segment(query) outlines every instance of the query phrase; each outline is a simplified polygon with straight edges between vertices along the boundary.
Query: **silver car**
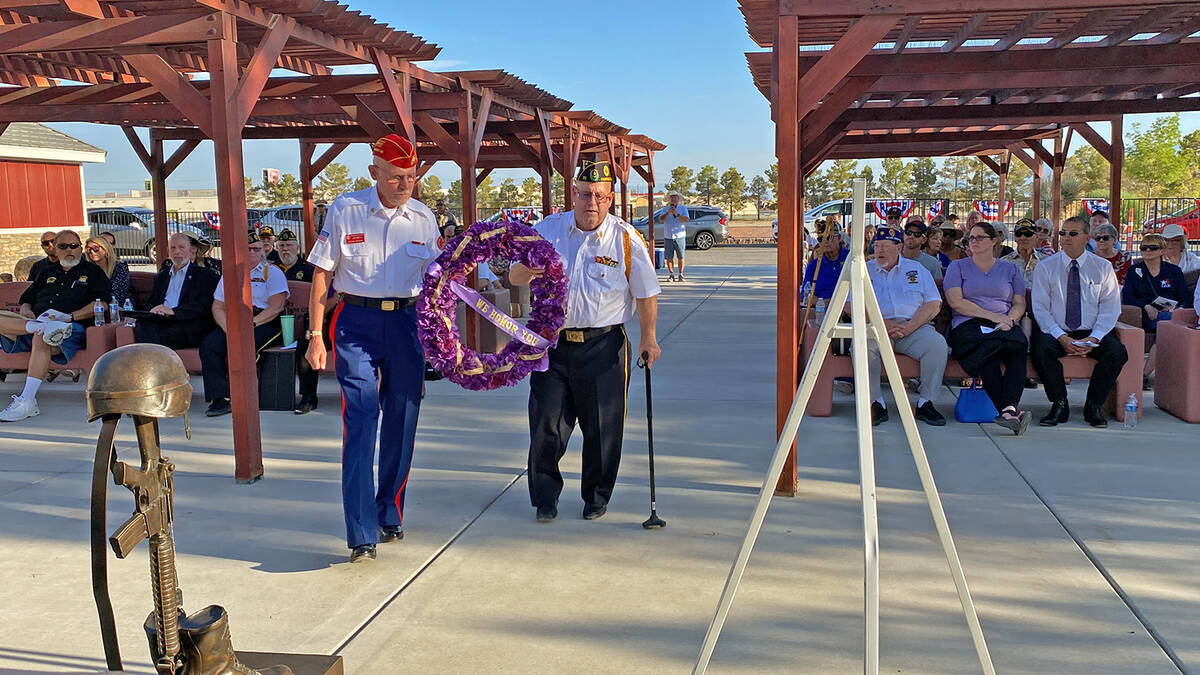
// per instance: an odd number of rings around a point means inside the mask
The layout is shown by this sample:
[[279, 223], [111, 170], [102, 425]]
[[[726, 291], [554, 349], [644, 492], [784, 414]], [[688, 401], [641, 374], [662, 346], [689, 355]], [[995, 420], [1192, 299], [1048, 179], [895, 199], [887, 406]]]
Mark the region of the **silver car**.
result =
[[[140, 207], [105, 207], [88, 209], [87, 215], [91, 236], [97, 236], [102, 232], [111, 232], [116, 240], [115, 250], [118, 256], [145, 256], [151, 259], [156, 257], [154, 214], [152, 210]], [[198, 228], [191, 225], [182, 225], [172, 219], [168, 219], [167, 226], [168, 233], [183, 232], [198, 238], [205, 234]]]
[[[717, 243], [723, 242], [730, 237], [727, 217], [720, 208], [706, 205], [683, 205], [688, 209], [689, 220], [686, 224], [686, 246], [700, 250], [707, 250]], [[648, 239], [648, 218], [642, 217], [631, 223]], [[655, 240], [661, 242], [663, 229], [661, 223], [655, 223]], [[666, 207], [653, 212], [656, 219], [667, 211]]]

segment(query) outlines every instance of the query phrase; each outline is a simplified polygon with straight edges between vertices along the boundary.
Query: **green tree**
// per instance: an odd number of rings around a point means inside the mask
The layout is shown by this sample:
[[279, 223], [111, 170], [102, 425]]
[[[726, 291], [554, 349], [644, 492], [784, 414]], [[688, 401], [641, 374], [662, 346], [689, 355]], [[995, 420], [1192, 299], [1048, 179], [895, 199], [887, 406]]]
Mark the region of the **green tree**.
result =
[[421, 191], [422, 199], [428, 200], [433, 204], [437, 199], [442, 198], [444, 190], [441, 184], [440, 178], [432, 174], [426, 176], [421, 183]]
[[735, 167], [730, 167], [721, 175], [719, 192], [722, 204], [729, 206], [729, 217], [732, 218], [745, 202], [745, 191], [747, 186], [743, 176]]
[[771, 194], [777, 198], [778, 194], [778, 162], [775, 162], [763, 173], [768, 183]]
[[1079, 197], [1108, 197], [1109, 173], [1109, 164], [1100, 153], [1089, 145], [1084, 144], [1070, 156], [1064, 168], [1064, 181], [1071, 179], [1077, 184]]
[[329, 201], [350, 190], [352, 183], [347, 166], [333, 161], [319, 175], [313, 188], [314, 198]]
[[857, 177], [857, 171], [858, 161], [847, 159], [833, 161], [827, 172], [828, 177], [833, 195], [848, 198], [851, 194], [853, 179]]
[[351, 190], [355, 191], [369, 188], [374, 186], [374, 181], [367, 177], [361, 176], [354, 180], [351, 186]]
[[476, 188], [476, 218], [481, 219], [489, 217], [497, 208], [497, 186], [489, 174]]
[[669, 191], [676, 191], [682, 194], [685, 200], [689, 198], [693, 195], [692, 187], [694, 180], [694, 175], [693, 171], [684, 166], [677, 166], [671, 170], [671, 178], [665, 187]]
[[965, 156], [945, 157], [938, 173], [939, 182], [937, 187], [943, 196], [951, 200], [962, 200], [967, 198], [967, 187], [970, 175], [978, 162], [974, 157]]
[[1033, 173], [1024, 162], [1014, 158], [1010, 164], [1009, 171], [1006, 181], [1006, 199], [1014, 201], [1014, 209], [1016, 203], [1031, 199]]
[[920, 199], [928, 199], [933, 197], [938, 180], [937, 166], [933, 159], [924, 156], [913, 161], [911, 165], [912, 178], [909, 196]]
[[461, 213], [462, 205], [462, 184], [461, 180], [453, 180], [445, 196], [447, 207], [451, 210]]
[[247, 203], [255, 207], [278, 206], [299, 203], [302, 197], [302, 186], [294, 174], [284, 173], [278, 183], [263, 182], [252, 188], [253, 195], [249, 190], [247, 196]]
[[565, 180], [563, 176], [555, 172], [552, 179], [552, 200], [554, 204], [561, 205], [565, 203]]
[[857, 177], [866, 181], [866, 194], [868, 198], [874, 197], [878, 189], [878, 186], [875, 181], [873, 168], [869, 165], [865, 165]]
[[912, 174], [910, 166], [898, 158], [884, 158], [882, 162], [882, 174], [879, 179], [880, 190], [888, 197], [904, 197], [909, 192]]
[[520, 191], [513, 178], [505, 178], [502, 182], [497, 191], [497, 197], [498, 207], [509, 207], [518, 206], [520, 201]]
[[750, 182], [745, 192], [745, 196], [750, 200], [754, 202], [756, 210], [756, 219], [761, 221], [762, 217], [761, 211], [764, 205], [770, 197], [770, 186], [764, 175], [755, 175]]
[[1191, 172], [1188, 155], [1182, 151], [1179, 113], [1158, 118], [1143, 131], [1140, 125], [1134, 123], [1125, 154], [1123, 177], [1130, 186], [1147, 197], [1176, 194], [1182, 189]]
[[522, 205], [526, 206], [541, 205], [541, 184], [539, 178], [527, 177], [521, 184], [520, 189]]
[[695, 191], [698, 195], [703, 197], [706, 204], [714, 204], [714, 197], [718, 195], [720, 190], [719, 175], [717, 169], [711, 165], [705, 165], [700, 170], [696, 176], [695, 187]]
[[827, 174], [823, 172], [818, 168], [813, 171], [804, 181], [804, 196], [805, 200], [804, 211], [828, 201], [832, 198], [832, 190], [831, 183]]

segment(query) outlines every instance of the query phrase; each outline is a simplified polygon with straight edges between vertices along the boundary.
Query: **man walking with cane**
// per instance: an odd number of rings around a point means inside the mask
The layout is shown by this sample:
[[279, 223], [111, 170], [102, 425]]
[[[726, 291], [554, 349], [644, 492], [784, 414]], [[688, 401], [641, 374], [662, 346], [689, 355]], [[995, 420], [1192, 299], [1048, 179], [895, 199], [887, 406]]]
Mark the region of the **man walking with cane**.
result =
[[[310, 298], [310, 326], [322, 327], [329, 281], [344, 296], [331, 321], [337, 375], [343, 394], [343, 455], [342, 488], [350, 562], [375, 559], [377, 543], [401, 540], [405, 490], [413, 453], [424, 372], [424, 353], [417, 335], [415, 303], [427, 265], [441, 252], [442, 242], [432, 210], [410, 197], [415, 186], [417, 157], [411, 142], [391, 133], [372, 144], [374, 159], [369, 169], [376, 186], [343, 195], [330, 204], [325, 223], [308, 258], [315, 267]], [[320, 330], [308, 330], [307, 360], [317, 372], [324, 368], [327, 356]], [[379, 437], [379, 486], [375, 489], [373, 474], [377, 432]]]
[[[637, 311], [641, 336], [637, 354], [645, 354], [648, 369], [662, 353], [656, 339], [657, 297], [661, 290], [645, 243], [631, 225], [608, 212], [613, 200], [612, 172], [607, 162], [584, 161], [573, 185], [575, 210], [548, 216], [535, 227], [558, 251], [569, 279], [565, 329], [549, 355], [549, 369], [531, 374], [529, 408], [531, 441], [528, 468], [529, 494], [539, 522], [551, 522], [557, 517], [557, 504], [564, 483], [558, 467], [577, 420], [583, 432], [581, 491], [584, 504], [582, 517], [590, 521], [605, 515], [616, 481], [621, 451], [630, 368], [630, 350], [623, 325]], [[544, 272], [518, 263], [511, 267], [508, 278], [513, 285], [523, 285]]]

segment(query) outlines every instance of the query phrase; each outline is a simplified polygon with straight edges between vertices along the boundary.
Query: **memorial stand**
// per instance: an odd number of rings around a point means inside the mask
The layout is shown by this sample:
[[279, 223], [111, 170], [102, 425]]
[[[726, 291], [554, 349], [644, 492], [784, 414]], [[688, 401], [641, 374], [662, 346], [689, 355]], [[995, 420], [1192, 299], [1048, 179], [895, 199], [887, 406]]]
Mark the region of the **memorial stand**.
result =
[[[822, 366], [833, 338], [852, 338], [855, 397], [864, 542], [864, 673], [877, 674], [879, 669], [879, 580], [877, 500], [867, 361], [867, 338], [877, 340], [883, 365], [898, 408], [906, 436], [983, 672], [991, 675], [995, 672], [919, 432], [885, 323], [866, 268], [864, 226], [866, 218], [865, 181], [857, 178], [853, 183], [853, 214], [849, 262], [843, 269], [779, 439], [746, 534], [730, 572], [692, 673], [705, 672], [756, 540]], [[840, 323], [841, 309], [852, 298], [850, 325]]]

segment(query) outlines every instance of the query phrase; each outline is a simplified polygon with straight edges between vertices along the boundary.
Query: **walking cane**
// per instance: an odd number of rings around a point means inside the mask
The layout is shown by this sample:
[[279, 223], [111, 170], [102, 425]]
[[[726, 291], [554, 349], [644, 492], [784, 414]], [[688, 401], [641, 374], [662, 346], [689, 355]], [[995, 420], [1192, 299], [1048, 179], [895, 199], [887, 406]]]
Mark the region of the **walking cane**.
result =
[[[813, 288], [808, 294], [806, 300], [805, 309], [797, 342], [797, 348], [804, 343], [804, 337], [810, 313], [814, 305], [815, 297], [815, 288], [819, 275], [822, 261], [825, 256], [821, 249], [826, 237], [831, 236], [827, 230], [822, 237], [817, 247], [813, 252], [813, 255], [817, 256], [817, 261], [812, 282]], [[820, 226], [820, 221], [817, 222], [818, 226]]]
[[650, 485], [650, 506], [651, 510], [650, 517], [641, 524], [644, 529], [660, 529], [666, 526], [666, 522], [657, 515], [656, 508], [655, 476], [653, 450], [652, 408], [651, 371], [648, 362], [649, 356], [648, 352], [643, 352], [638, 361], [638, 368], [645, 368], [646, 388], [647, 418], [648, 450]]

